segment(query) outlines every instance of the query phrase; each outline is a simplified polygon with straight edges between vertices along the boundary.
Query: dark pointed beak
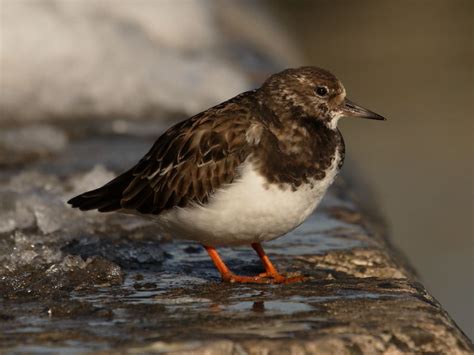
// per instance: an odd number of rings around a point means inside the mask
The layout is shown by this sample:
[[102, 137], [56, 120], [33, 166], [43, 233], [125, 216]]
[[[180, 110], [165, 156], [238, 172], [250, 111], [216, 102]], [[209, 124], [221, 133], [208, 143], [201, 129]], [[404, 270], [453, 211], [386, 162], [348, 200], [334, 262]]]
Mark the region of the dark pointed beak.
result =
[[346, 98], [343, 103], [342, 108], [342, 113], [344, 116], [351, 117], [357, 117], [369, 119], [380, 120], [386, 120], [386, 118], [376, 113], [356, 104], [350, 100]]

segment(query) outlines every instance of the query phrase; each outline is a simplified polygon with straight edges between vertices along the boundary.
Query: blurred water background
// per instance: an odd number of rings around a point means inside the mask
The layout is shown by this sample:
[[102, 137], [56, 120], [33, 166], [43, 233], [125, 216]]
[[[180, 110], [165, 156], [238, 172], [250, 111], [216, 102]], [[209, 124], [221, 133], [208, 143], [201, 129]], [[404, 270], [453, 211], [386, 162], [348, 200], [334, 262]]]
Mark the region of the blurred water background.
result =
[[345, 166], [346, 172], [356, 173], [375, 190], [379, 207], [389, 222], [393, 241], [402, 249], [419, 272], [424, 283], [433, 293], [470, 337], [474, 337], [474, 301], [473, 164], [473, 110], [474, 94], [473, 83], [474, 43], [473, 39], [474, 1], [464, 0], [379, 1], [375, 0], [353, 1], [336, 0], [269, 2], [278, 17], [300, 45], [308, 59], [307, 63], [330, 69], [344, 82], [349, 97], [390, 119], [382, 124], [358, 120], [343, 120], [339, 125], [346, 141], [347, 155], [352, 163]]

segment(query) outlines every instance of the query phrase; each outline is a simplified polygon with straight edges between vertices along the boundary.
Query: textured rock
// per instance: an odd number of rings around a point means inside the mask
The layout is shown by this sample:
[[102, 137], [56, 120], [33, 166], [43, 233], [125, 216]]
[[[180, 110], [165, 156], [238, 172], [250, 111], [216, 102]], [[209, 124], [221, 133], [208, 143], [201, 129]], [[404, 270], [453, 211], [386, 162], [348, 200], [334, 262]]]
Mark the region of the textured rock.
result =
[[[370, 354], [433, 353], [467, 354], [473, 351], [471, 343], [418, 281], [414, 273], [387, 241], [383, 225], [369, 213], [361, 211], [348, 186], [340, 178], [314, 216], [289, 235], [265, 245], [268, 252], [283, 273], [304, 273], [309, 278], [305, 283], [285, 285], [247, 285], [223, 284], [204, 250], [197, 245], [184, 242], [174, 243], [158, 235], [150, 221], [114, 214], [82, 213], [65, 207], [64, 200], [88, 184], [98, 185], [111, 176], [111, 172], [103, 168], [65, 174], [60, 180], [55, 173], [61, 158], [48, 163], [42, 161], [35, 165], [36, 172], [11, 172], [2, 185], [3, 193], [9, 193], [8, 204], [2, 209], [14, 223], [0, 233], [0, 305], [0, 349], [22, 352], [35, 351], [93, 351], [133, 353], [222, 354], [245, 353], [298, 354], [302, 353], [337, 354], [365, 353]], [[221, 253], [234, 271], [243, 274], [255, 274], [263, 270], [250, 248], [224, 249]]]

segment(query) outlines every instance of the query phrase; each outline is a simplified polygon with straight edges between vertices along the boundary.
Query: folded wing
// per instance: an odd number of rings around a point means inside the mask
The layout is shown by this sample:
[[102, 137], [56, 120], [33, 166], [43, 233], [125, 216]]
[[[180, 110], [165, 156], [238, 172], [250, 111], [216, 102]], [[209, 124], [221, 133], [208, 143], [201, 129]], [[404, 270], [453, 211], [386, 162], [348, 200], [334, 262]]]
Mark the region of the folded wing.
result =
[[241, 108], [238, 104], [230, 101], [175, 125], [162, 135], [137, 165], [100, 188], [80, 195], [68, 201], [72, 206], [85, 210], [97, 209], [103, 213], [122, 209], [135, 210], [144, 214], [158, 214], [163, 211], [177, 206], [183, 207], [191, 203], [205, 204], [214, 191], [226, 184], [231, 183], [239, 174], [238, 168], [245, 160], [258, 142], [253, 135], [250, 140], [248, 132], [257, 131], [250, 112]]

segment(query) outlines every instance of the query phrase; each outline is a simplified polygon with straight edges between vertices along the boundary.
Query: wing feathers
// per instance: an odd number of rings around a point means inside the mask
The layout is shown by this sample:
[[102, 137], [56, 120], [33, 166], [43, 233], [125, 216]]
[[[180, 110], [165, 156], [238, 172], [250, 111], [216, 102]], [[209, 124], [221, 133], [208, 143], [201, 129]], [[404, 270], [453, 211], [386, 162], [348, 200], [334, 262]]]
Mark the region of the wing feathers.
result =
[[130, 170], [117, 177], [102, 187], [79, 195], [69, 200], [68, 203], [74, 207], [83, 210], [88, 210], [97, 209], [101, 211], [117, 210], [121, 208], [120, 202], [123, 190], [127, 187], [133, 178], [132, 170]]
[[[110, 211], [122, 208], [136, 210], [142, 213], [158, 214], [165, 210], [178, 206], [183, 207], [191, 202], [201, 204], [206, 203], [210, 195], [225, 184], [232, 182], [238, 173], [238, 167], [251, 153], [259, 139], [248, 140], [248, 129], [260, 124], [249, 109], [245, 108], [253, 105], [242, 105], [240, 101], [246, 97], [241, 95], [225, 103], [217, 106], [172, 127], [157, 140], [151, 149], [134, 168], [127, 172], [127, 180], [121, 178], [119, 183], [113, 181], [101, 188], [79, 196], [69, 202], [82, 209], [98, 209], [102, 211]], [[261, 132], [253, 128], [252, 137]]]

